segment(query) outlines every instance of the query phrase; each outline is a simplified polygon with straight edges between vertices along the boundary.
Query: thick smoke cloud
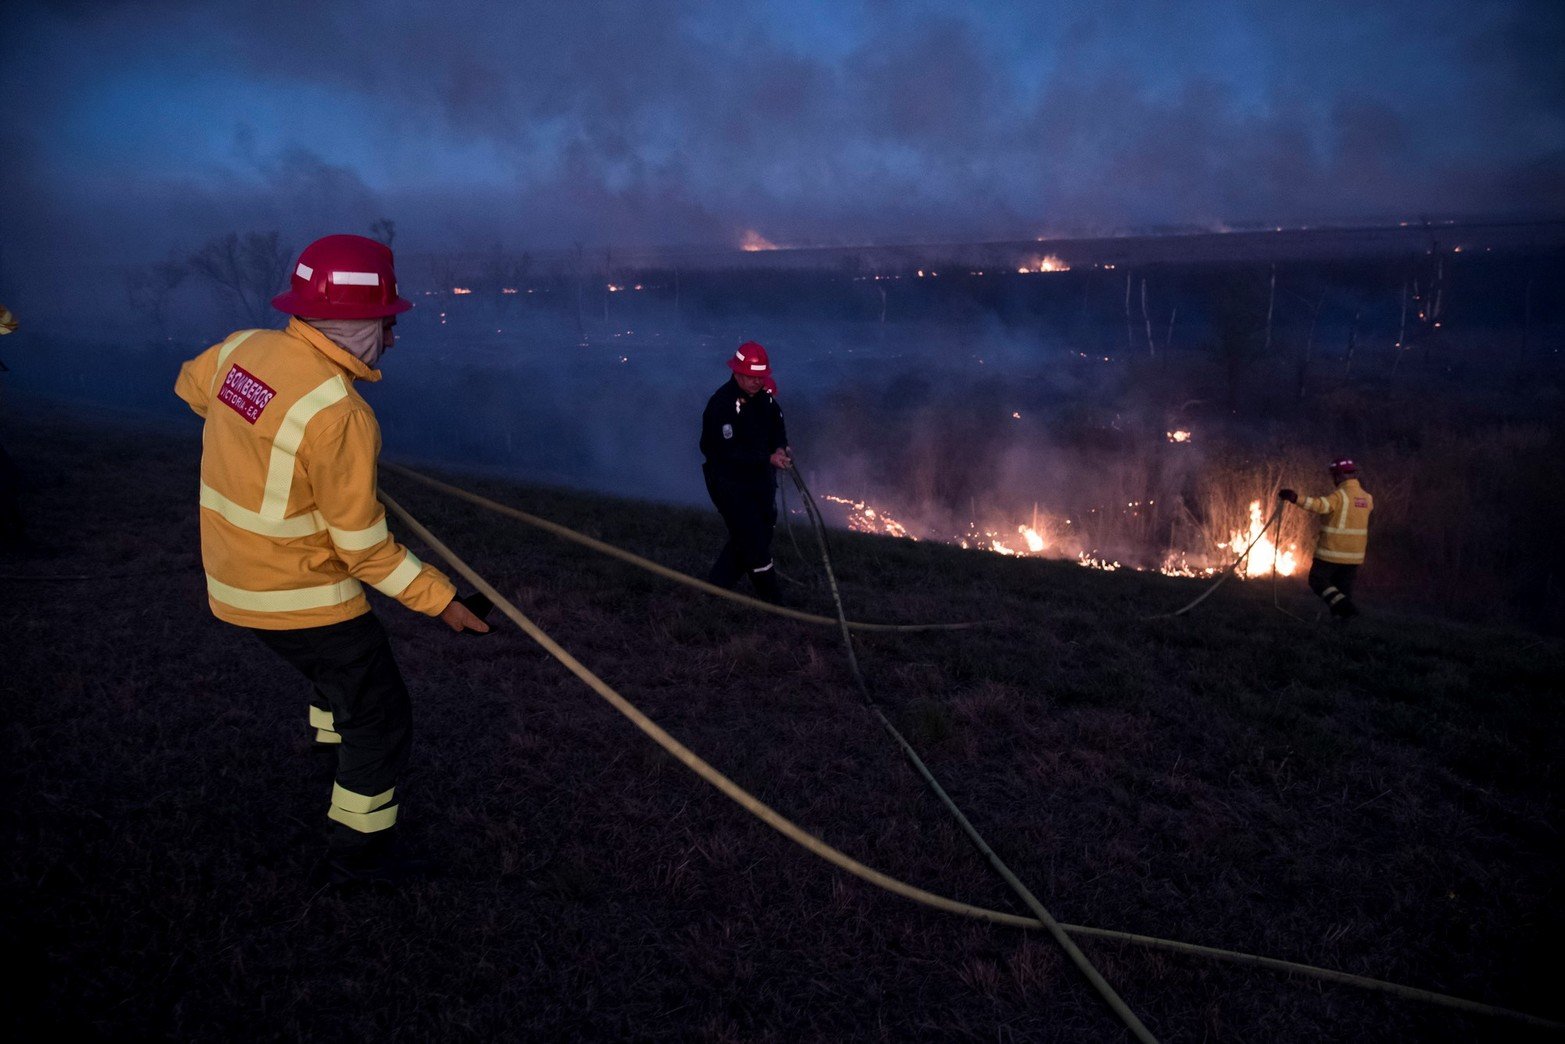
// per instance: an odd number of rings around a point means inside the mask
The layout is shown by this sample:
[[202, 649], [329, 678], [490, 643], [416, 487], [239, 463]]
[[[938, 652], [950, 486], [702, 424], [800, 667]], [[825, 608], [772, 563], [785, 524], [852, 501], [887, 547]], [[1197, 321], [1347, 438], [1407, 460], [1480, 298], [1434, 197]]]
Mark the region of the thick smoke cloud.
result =
[[234, 227], [276, 227], [297, 242], [325, 228], [361, 228], [381, 212], [397, 218], [406, 246], [437, 248], [503, 240], [518, 246], [732, 244], [751, 227], [776, 243], [978, 238], [1141, 225], [1400, 217], [1427, 212], [1556, 213], [1565, 208], [1565, 17], [1557, 3], [1197, 4], [739, 4], [676, 0], [650, 5], [551, 2], [215, 5], [170, 0], [148, 4], [9, 4], [0, 52], [0, 96], [9, 136], [0, 174], [8, 277], [21, 254], [48, 248], [120, 261], [153, 256]]

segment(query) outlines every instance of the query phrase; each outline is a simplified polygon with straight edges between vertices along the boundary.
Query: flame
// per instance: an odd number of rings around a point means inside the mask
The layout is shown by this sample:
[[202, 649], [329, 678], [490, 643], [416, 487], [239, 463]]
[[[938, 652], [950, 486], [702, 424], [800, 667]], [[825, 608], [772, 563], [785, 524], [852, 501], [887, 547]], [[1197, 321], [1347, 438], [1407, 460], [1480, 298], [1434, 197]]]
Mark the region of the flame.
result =
[[745, 230], [741, 240], [741, 250], [748, 252], [774, 250], [778, 249], [777, 245], [767, 239], [754, 230]]
[[[1072, 519], [1065, 519], [1059, 531], [1065, 543], [1052, 543], [1035, 507], [1032, 523], [987, 530], [970, 522], [966, 534], [943, 537], [935, 533], [932, 538], [966, 548], [1012, 557], [1036, 556], [1076, 561], [1082, 567], [1105, 571], [1128, 569], [1158, 572], [1171, 577], [1193, 578], [1214, 577], [1227, 564], [1226, 558], [1218, 565], [1209, 564], [1211, 552], [1169, 550], [1159, 566], [1143, 566], [1107, 557], [1096, 548], [1078, 550], [1082, 545], [1073, 538]], [[1248, 529], [1234, 532], [1228, 542], [1218, 542], [1212, 551], [1236, 555], [1249, 546], [1250, 550], [1238, 573], [1242, 580], [1271, 575], [1274, 568], [1278, 576], [1292, 576], [1299, 566], [1295, 545], [1279, 551], [1267, 534], [1260, 499], [1250, 502]], [[848, 528], [855, 532], [917, 540], [905, 525], [867, 501], [826, 494], [821, 499], [848, 508]], [[1156, 503], [1152, 500], [1126, 502], [1121, 511], [1126, 514], [1139, 514]]]
[[1192, 438], [1192, 433], [1187, 430], [1174, 430], [1166, 433], [1167, 441], [1175, 443], [1183, 443], [1190, 442]]
[[471, 288], [457, 287], [453, 287], [451, 291], [455, 295], [467, 295], [472, 293]]
[[1031, 274], [1070, 271], [1070, 266], [1058, 257], [1054, 255], [1043, 255], [1035, 258], [1018, 268], [1018, 274]]
[[1246, 559], [1241, 566], [1241, 577], [1251, 578], [1269, 575], [1274, 567], [1279, 576], [1292, 576], [1298, 566], [1293, 549], [1280, 552], [1269, 536], [1265, 535], [1265, 524], [1259, 499], [1249, 504], [1249, 532], [1235, 532], [1227, 546], [1219, 543], [1219, 547], [1227, 547], [1236, 554], [1241, 552], [1249, 545], [1250, 550]]
[[904, 525], [861, 500], [854, 500], [823, 493], [822, 500], [848, 507], [848, 526], [851, 531], [891, 536], [904, 539], [917, 540]]

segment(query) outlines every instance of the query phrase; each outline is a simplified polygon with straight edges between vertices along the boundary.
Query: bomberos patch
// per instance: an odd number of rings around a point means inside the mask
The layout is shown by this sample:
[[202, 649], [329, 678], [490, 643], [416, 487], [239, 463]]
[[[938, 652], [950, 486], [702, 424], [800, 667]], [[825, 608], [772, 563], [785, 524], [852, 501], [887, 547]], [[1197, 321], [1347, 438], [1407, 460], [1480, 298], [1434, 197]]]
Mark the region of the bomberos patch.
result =
[[219, 400], [233, 409], [252, 425], [256, 423], [261, 413], [275, 396], [277, 392], [235, 363], [231, 367], [217, 395]]

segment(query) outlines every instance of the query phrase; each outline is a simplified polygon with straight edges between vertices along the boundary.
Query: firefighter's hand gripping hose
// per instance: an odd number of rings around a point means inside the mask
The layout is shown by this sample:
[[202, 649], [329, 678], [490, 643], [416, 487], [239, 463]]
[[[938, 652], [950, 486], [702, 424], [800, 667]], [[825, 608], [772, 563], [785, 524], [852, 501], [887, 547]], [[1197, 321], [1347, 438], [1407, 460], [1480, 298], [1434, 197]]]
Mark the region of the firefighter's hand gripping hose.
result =
[[[658, 575], [704, 592], [768, 612], [806, 622], [835, 627], [837, 619], [777, 605], [709, 583], [543, 518], [527, 513], [395, 464], [382, 461], [380, 467], [484, 508], [507, 516], [598, 552], [621, 560]], [[966, 629], [985, 625], [988, 621], [900, 624], [848, 621], [847, 626], [854, 630], [890, 632], [904, 632]]]
[[[567, 652], [382, 490], [380, 496], [388, 508], [456, 572], [491, 599], [496, 608], [653, 741], [741, 807], [806, 850], [869, 884], [930, 908], [1011, 927], [1035, 929], [1046, 926], [1038, 919], [986, 908], [932, 893], [868, 867], [814, 836], [742, 788], [676, 740]], [[1565, 1025], [1521, 1012], [1376, 979], [1258, 955], [1118, 931], [1059, 922], [1058, 927], [1071, 935], [1120, 942], [1312, 977], [1430, 1003], [1474, 1014], [1498, 1017], [1553, 1030], [1565, 1029]]]

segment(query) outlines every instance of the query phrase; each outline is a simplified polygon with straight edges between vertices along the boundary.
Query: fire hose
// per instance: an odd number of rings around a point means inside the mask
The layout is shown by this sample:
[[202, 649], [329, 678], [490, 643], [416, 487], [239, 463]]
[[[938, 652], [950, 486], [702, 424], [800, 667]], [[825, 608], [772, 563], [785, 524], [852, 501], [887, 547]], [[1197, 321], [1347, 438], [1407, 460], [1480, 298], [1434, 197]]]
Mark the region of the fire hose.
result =
[[[836, 619], [778, 605], [712, 584], [543, 518], [527, 513], [396, 464], [381, 462], [381, 467], [440, 491], [543, 530], [561, 538], [624, 561], [655, 574], [715, 596], [796, 620], [827, 626], [836, 626]], [[853, 630], [891, 632], [906, 632], [967, 629], [986, 625], [989, 621], [900, 624], [848, 621], [847, 626]]]
[[[1141, 618], [1145, 620], [1167, 619], [1180, 616], [1195, 608], [1213, 594], [1236, 573], [1238, 568], [1248, 557], [1250, 552], [1272, 526], [1277, 523], [1277, 537], [1280, 539], [1282, 510], [1280, 501], [1272, 514], [1238, 555], [1203, 592], [1187, 604], [1172, 612], [1151, 615]], [[1276, 571], [1274, 562], [1273, 570], [1274, 576]]]
[[[742, 788], [675, 739], [560, 646], [395, 501], [382, 491], [379, 497], [411, 530], [523, 631], [654, 742], [735, 803], [807, 851], [878, 888], [933, 909], [1006, 926], [1024, 928], [1045, 927], [1041, 920], [978, 906], [933, 893], [870, 868], [808, 832]], [[1506, 1008], [1374, 978], [1254, 954], [1138, 934], [1061, 922], [1057, 926], [1070, 935], [1125, 943], [1339, 983], [1479, 1015], [1501, 1018], [1551, 1030], [1565, 1030], [1565, 1024]], [[463, 499], [509, 514], [509, 508], [467, 493]], [[430, 479], [425, 483], [460, 495], [466, 492]], [[640, 564], [647, 561], [626, 552], [614, 556]], [[575, 533], [588, 547], [602, 543]], [[397, 467], [398, 471], [423, 481], [423, 476]]]
[[875, 701], [858, 663], [824, 533], [824, 525], [817, 505], [796, 465], [791, 464], [786, 470], [796, 485], [811, 522], [822, 558], [822, 564], [832, 596], [850, 669], [862, 700], [990, 865], [1045, 928], [1111, 1009], [1139, 1041], [1153, 1043], [1156, 1039], [1037, 898], [1015, 875], [951, 798], [914, 749], [886, 716]]

